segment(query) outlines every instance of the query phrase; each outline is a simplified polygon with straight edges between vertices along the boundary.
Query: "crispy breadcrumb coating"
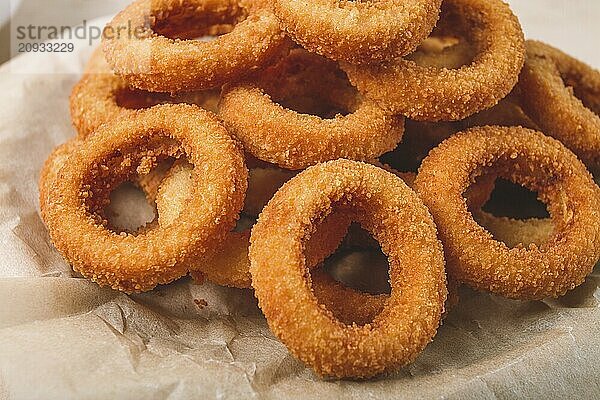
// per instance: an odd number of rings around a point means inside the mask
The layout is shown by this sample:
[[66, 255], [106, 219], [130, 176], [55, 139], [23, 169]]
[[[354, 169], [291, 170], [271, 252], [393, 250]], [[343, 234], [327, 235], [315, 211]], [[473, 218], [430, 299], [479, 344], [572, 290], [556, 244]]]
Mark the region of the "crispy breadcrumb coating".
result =
[[444, 0], [440, 20], [441, 29], [472, 43], [477, 53], [472, 62], [457, 69], [439, 68], [419, 64], [407, 59], [399, 59], [387, 64], [376, 64], [361, 66], [346, 64], [342, 65], [352, 83], [367, 97], [376, 100], [381, 106], [415, 120], [432, 121], [454, 121], [463, 119], [475, 113], [493, 106], [510, 93], [517, 82], [520, 71], [523, 65], [525, 52], [524, 37], [520, 23], [507, 4], [500, 0]]
[[[322, 375], [340, 378], [366, 378], [404, 365], [414, 360], [434, 336], [439, 325], [447, 294], [442, 247], [436, 236], [436, 229], [429, 213], [415, 193], [398, 177], [373, 165], [347, 160], [337, 160], [308, 168], [285, 184], [265, 207], [252, 231], [250, 251], [252, 283], [261, 308], [272, 330], [294, 355]], [[313, 291], [304, 254], [306, 241], [314, 230], [316, 223], [332, 213], [334, 208], [347, 210], [353, 214], [358, 222], [378, 240], [390, 263], [391, 294], [383, 309], [371, 323], [362, 326], [345, 324], [319, 302]]]
[[541, 42], [527, 41], [526, 45], [527, 51], [526, 63], [521, 73], [519, 84], [522, 104], [530, 116], [542, 129], [545, 133], [557, 139], [570, 149], [594, 172], [600, 172], [600, 71], [591, 67], [559, 50]]
[[326, 0], [275, 0], [273, 7], [285, 30], [294, 40], [310, 51], [335, 60], [356, 63], [375, 63], [396, 58], [411, 53], [427, 37], [434, 27], [439, 15], [441, 0], [389, 0], [376, 2], [370, 1]]
[[[561, 143], [538, 132], [519, 127], [492, 127], [472, 128], [451, 137], [431, 152], [423, 162], [415, 183], [418, 193], [433, 214], [445, 251], [449, 275], [477, 289], [490, 291], [507, 297], [519, 299], [538, 299], [561, 296], [582, 283], [600, 258], [600, 190], [583, 164]], [[538, 193], [539, 199], [545, 203], [552, 218], [554, 229], [550, 237], [539, 246], [533, 243], [528, 246], [509, 248], [506, 243], [497, 240], [475, 221], [462, 194], [471, 184], [476, 176], [491, 173], [522, 185]]]
[[[235, 0], [137, 0], [116, 16], [106, 28], [110, 34], [103, 35], [103, 48], [108, 62], [117, 74], [131, 85], [142, 90], [171, 93], [216, 88], [232, 80], [238, 79], [270, 63], [289, 47], [290, 43], [279, 26], [279, 22], [273, 13], [265, 7], [246, 7], [246, 3]], [[214, 27], [233, 26], [231, 30], [211, 41], [190, 40], [203, 35], [215, 35]]]
[[[235, 224], [242, 207], [247, 184], [247, 176], [242, 151], [214, 115], [197, 107], [186, 105], [162, 105], [115, 120], [102, 126], [98, 132], [82, 142], [60, 163], [56, 154], [47, 165], [49, 173], [43, 173], [40, 188], [42, 214], [54, 244], [76, 271], [100, 284], [130, 293], [149, 290], [159, 284], [167, 283], [187, 274], [190, 261], [199, 259], [215, 250]], [[193, 166], [193, 192], [186, 203], [185, 210], [175, 223], [166, 228], [158, 226], [137, 235], [109, 230], [103, 211], [108, 203], [111, 191], [120, 183], [139, 173], [147, 172], [166, 157], [180, 158], [184, 153]], [[56, 173], [51, 171], [58, 164], [62, 164]]]

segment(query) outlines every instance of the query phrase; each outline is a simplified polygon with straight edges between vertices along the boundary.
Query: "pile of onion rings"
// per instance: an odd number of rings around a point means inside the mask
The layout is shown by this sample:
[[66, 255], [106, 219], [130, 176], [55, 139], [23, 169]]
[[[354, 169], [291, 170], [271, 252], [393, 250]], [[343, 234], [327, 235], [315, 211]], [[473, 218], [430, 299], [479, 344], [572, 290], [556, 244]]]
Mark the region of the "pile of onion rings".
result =
[[[502, 0], [393, 0], [389, 1], [277, 0], [137, 0], [108, 23], [101, 49], [95, 51], [69, 98], [75, 137], [53, 150], [41, 171], [39, 185], [41, 214], [55, 246], [76, 271], [103, 286], [130, 293], [147, 291], [190, 274], [196, 282], [253, 290], [271, 329], [293, 354], [320, 375], [341, 378], [366, 378], [410, 364], [432, 339], [449, 309], [460, 307], [459, 287], [463, 285], [515, 299], [540, 299], [560, 296], [582, 284], [600, 258], [600, 190], [587, 170], [600, 171], [600, 72], [548, 45], [525, 40], [518, 19]], [[140, 228], [121, 227], [110, 218], [111, 193], [127, 180], [140, 187], [156, 218]], [[359, 268], [366, 258], [380, 251], [386, 256], [390, 284], [385, 291], [366, 284], [355, 286], [334, 268], [341, 265], [360, 279]], [[519, 194], [501, 195], [510, 182], [536, 193], [544, 212], [529, 216]], [[503, 198], [513, 206], [493, 208]]]

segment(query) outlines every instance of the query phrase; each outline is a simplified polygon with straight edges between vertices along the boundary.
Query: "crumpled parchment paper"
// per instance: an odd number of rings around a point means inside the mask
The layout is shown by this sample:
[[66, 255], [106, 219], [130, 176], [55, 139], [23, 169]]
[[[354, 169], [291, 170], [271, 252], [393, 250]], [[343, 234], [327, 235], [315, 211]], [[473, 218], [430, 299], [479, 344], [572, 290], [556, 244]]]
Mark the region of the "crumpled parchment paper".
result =
[[600, 394], [600, 275], [597, 270], [585, 284], [560, 300], [540, 302], [519, 302], [462, 289], [461, 302], [450, 314], [435, 339], [414, 364], [398, 372], [365, 382], [321, 380], [294, 358], [270, 332], [251, 291], [222, 288], [208, 283], [198, 286], [187, 278], [142, 295], [126, 296], [77, 277], [52, 246], [39, 215], [37, 182], [41, 165], [53, 148], [75, 134], [69, 120], [68, 95], [92, 49], [82, 44], [75, 53], [58, 57], [52, 54], [36, 55], [36, 62], [44, 62], [47, 73], [24, 74], [32, 58], [23, 55], [0, 68], [0, 236], [0, 399], [118, 399], [258, 398], [265, 399], [321, 398], [458, 398], [462, 399], [529, 398], [598, 398]]

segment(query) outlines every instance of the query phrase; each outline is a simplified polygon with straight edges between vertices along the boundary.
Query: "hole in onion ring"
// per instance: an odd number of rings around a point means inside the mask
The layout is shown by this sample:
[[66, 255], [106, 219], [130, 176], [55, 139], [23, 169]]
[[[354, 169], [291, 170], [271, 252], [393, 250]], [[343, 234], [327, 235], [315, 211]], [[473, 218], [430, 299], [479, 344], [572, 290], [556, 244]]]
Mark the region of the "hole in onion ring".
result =
[[517, 219], [540, 218], [548, 218], [550, 217], [545, 204], [540, 201], [537, 194], [522, 186], [511, 182], [502, 178], [498, 178], [495, 183], [495, 187], [491, 194], [489, 201], [482, 207], [483, 211], [488, 212], [496, 216], [513, 218]]
[[[338, 248], [318, 267], [310, 271], [313, 291], [320, 304], [332, 312], [335, 317], [345, 324], [355, 324], [361, 326], [372, 322], [375, 317], [380, 313], [386, 298], [391, 292], [389, 272], [389, 263], [379, 244], [368, 231], [364, 229], [357, 223], [351, 223], [345, 236]], [[313, 239], [323, 227], [323, 222], [316, 224], [314, 233], [310, 236], [311, 243], [305, 242], [307, 246], [314, 245]], [[346, 213], [341, 210], [334, 208], [334, 212]]]
[[[98, 224], [106, 227], [116, 233], [120, 233], [135, 235], [145, 232], [144, 227], [151, 226], [140, 221], [130, 221], [126, 215], [112, 222], [112, 217], [121, 216], [124, 210], [118, 205], [125, 200], [121, 197], [131, 195], [134, 199], [140, 196], [134, 191], [126, 195], [120, 190], [127, 190], [132, 181], [136, 181], [145, 193], [146, 200], [151, 198], [153, 172], [169, 164], [170, 158], [165, 155], [170, 153], [160, 149], [174, 149], [170, 152], [176, 152], [178, 147], [174, 140], [157, 139], [153, 141], [151, 139], [144, 149], [138, 149], [134, 152], [126, 148], [116, 150], [110, 155], [106, 157], [105, 161], [89, 171], [90, 177], [89, 181], [95, 182], [94, 186], [81, 194], [84, 198], [84, 203], [88, 211]], [[133, 226], [123, 226], [125, 221], [129, 223], [133, 222]], [[113, 199], [118, 203], [110, 208]]]
[[[279, 67], [273, 75], [263, 78], [263, 89], [274, 101], [283, 107], [301, 114], [313, 115], [325, 119], [331, 119], [338, 115], [345, 116], [352, 113], [356, 110], [359, 95], [357, 89], [351, 85], [346, 75], [335, 62], [328, 60], [323, 57], [311, 54], [312, 64], [307, 64], [305, 59], [289, 57], [280, 63]], [[297, 49], [298, 53], [305, 50]]]
[[391, 290], [389, 283], [389, 264], [387, 259], [380, 249], [349, 249], [345, 250], [340, 250], [326, 260], [323, 268], [336, 281], [361, 292], [375, 295], [382, 294], [389, 294]]
[[194, 7], [182, 7], [173, 8], [170, 12], [162, 11], [160, 15], [154, 15], [154, 22], [151, 27], [156, 34], [175, 40], [194, 40], [209, 41], [213, 40], [217, 37], [231, 32], [235, 25], [245, 20], [248, 15], [241, 7], [232, 7], [230, 12], [224, 13], [220, 9], [199, 11]]
[[545, 204], [538, 199], [537, 193], [503, 178], [497, 178], [487, 201], [483, 206], [470, 207], [475, 221], [491, 233], [495, 240], [505, 243], [509, 248], [526, 247], [533, 244], [540, 246], [548, 240], [554, 228], [550, 215]]
[[216, 112], [220, 93], [220, 89], [209, 90], [196, 92], [185, 92], [174, 95], [167, 93], [149, 92], [131, 88], [124, 88], [115, 92], [115, 99], [117, 106], [127, 109], [134, 110], [146, 109], [161, 104], [178, 104], [182, 103], [189, 104], [196, 104], [205, 109], [211, 111]]
[[155, 220], [156, 216], [156, 209], [147, 201], [145, 193], [141, 189], [130, 182], [124, 182], [115, 189], [110, 195], [110, 204], [106, 207], [105, 212], [110, 229], [118, 233], [125, 232], [138, 232]]
[[428, 38], [419, 46], [415, 52], [405, 57], [407, 59], [413, 61], [419, 65], [424, 66], [438, 68], [457, 69], [465, 65], [471, 64], [475, 58], [476, 52], [476, 48], [462, 38], [454, 36], [444, 35], [437, 36], [433, 35]]

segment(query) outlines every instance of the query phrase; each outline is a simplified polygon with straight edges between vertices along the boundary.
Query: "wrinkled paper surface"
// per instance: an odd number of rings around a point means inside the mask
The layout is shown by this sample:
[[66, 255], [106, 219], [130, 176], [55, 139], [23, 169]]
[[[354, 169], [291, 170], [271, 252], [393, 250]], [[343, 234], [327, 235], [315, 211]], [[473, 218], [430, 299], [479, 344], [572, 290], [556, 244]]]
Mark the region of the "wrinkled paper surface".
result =
[[[414, 364], [394, 374], [363, 382], [322, 380], [293, 358], [269, 330], [251, 291], [217, 287], [208, 283], [198, 286], [187, 278], [142, 295], [126, 296], [77, 277], [54, 249], [39, 215], [37, 182], [42, 164], [53, 148], [75, 134], [69, 119], [68, 96], [92, 50], [86, 47], [67, 57], [42, 56], [49, 74], [21, 74], [14, 71], [27, 70], [28, 56], [23, 56], [0, 68], [0, 213], [0, 399], [91, 399], [118, 398], [122, 399], [259, 398], [269, 399], [296, 398], [455, 398], [459, 399], [600, 397], [600, 295], [598, 270], [579, 288], [558, 301], [520, 302], [462, 289], [460, 304], [452, 311], [436, 337]], [[196, 305], [205, 299], [207, 307]]]

